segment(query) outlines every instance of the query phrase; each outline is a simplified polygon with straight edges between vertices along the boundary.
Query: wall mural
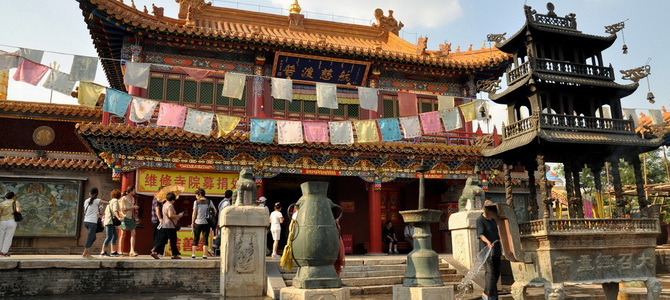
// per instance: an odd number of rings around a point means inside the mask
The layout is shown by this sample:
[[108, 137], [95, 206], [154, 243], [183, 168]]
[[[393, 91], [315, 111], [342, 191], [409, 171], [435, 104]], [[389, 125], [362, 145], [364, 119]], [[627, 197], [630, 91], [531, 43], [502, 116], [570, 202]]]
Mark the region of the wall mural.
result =
[[34, 181], [0, 178], [0, 193], [3, 197], [6, 192], [11, 191], [17, 195], [17, 200], [22, 207], [24, 219], [18, 225], [15, 236], [24, 237], [75, 237], [77, 232], [77, 218], [79, 211], [78, 205], [80, 197], [81, 181], [67, 181], [45, 180]]

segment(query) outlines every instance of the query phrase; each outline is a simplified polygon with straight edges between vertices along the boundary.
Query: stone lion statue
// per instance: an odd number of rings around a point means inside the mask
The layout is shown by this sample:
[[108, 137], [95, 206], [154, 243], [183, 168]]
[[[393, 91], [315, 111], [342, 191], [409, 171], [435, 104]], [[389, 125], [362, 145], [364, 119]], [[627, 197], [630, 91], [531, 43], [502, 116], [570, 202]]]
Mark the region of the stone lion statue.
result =
[[[466, 181], [466, 183], [462, 193], [458, 201], [458, 205], [459, 211], [473, 210], [481, 206], [481, 202], [485, 197], [485, 193], [483, 189], [479, 185], [478, 179], [475, 177], [469, 177]], [[480, 203], [476, 203], [476, 200], [480, 201]]]
[[251, 170], [247, 169], [240, 170], [240, 176], [236, 184], [236, 188], [233, 199], [235, 199], [234, 205], [238, 206], [243, 205], [255, 205], [257, 191], [256, 188], [256, 184], [253, 178], [253, 174]]

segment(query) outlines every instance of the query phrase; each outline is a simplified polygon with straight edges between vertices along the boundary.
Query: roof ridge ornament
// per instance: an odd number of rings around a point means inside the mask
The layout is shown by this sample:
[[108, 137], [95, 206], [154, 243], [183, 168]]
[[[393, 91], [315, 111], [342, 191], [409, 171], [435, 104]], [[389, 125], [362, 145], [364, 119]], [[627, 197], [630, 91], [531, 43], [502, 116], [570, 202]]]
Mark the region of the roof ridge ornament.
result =
[[207, 6], [212, 6], [212, 2], [205, 2], [205, 0], [175, 0], [175, 2], [179, 3], [179, 8], [178, 19], [188, 19], [189, 12], [192, 15], [191, 18], [197, 14], [201, 13], [203, 8]]
[[388, 10], [389, 14], [388, 16], [384, 16], [383, 9], [377, 8], [374, 13], [375, 19], [376, 17], [377, 23], [372, 24], [373, 27], [379, 28], [383, 31], [394, 33], [396, 35], [398, 35], [400, 30], [404, 27], [403, 23], [396, 20], [393, 15], [394, 10]]
[[623, 74], [622, 79], [626, 80], [630, 80], [636, 83], [638, 82], [642, 79], [646, 77], [651, 74], [650, 73], [651, 68], [649, 65], [645, 65], [637, 68], [626, 70], [620, 70], [620, 73]]
[[301, 8], [298, 2], [298, 0], [293, 0], [293, 2], [290, 6], [289, 11], [290, 14], [300, 14], [301, 12]]

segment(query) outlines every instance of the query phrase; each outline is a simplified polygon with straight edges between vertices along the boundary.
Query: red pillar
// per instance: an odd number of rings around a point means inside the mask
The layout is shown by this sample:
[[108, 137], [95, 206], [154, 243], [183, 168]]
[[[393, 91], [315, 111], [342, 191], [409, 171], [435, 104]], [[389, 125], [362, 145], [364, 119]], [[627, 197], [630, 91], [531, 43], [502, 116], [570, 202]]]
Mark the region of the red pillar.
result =
[[382, 254], [382, 235], [381, 212], [381, 186], [377, 185], [376, 188], [374, 183], [368, 183], [369, 201], [369, 245], [368, 254]]
[[[255, 179], [255, 181], [257, 185], [257, 197], [259, 198], [262, 196], [264, 196], [264, 181], [261, 177], [261, 179]], [[253, 199], [256, 201], [259, 199]]]
[[136, 171], [134, 170], [132, 171], [126, 172], [122, 172], [121, 175], [121, 190], [122, 192], [126, 190], [129, 186], [134, 185], [135, 185], [136, 177]]

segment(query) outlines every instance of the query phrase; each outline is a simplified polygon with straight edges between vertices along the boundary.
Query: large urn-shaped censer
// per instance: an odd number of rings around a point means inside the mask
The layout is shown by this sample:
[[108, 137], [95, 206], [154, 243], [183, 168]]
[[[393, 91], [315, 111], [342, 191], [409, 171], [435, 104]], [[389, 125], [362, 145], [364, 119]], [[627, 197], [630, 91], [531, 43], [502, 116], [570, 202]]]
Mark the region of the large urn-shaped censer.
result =
[[303, 195], [296, 204], [299, 209], [297, 220], [295, 236], [293, 243], [293, 256], [299, 268], [293, 282], [294, 287], [306, 289], [339, 288], [343, 284], [335, 271], [334, 264], [337, 259], [339, 250], [339, 236], [332, 208], [337, 207], [326, 195], [328, 187], [328, 182], [306, 182], [301, 185]]

